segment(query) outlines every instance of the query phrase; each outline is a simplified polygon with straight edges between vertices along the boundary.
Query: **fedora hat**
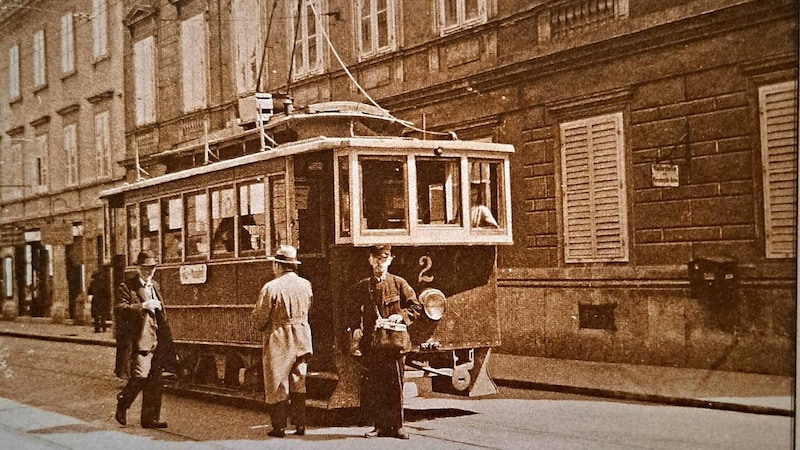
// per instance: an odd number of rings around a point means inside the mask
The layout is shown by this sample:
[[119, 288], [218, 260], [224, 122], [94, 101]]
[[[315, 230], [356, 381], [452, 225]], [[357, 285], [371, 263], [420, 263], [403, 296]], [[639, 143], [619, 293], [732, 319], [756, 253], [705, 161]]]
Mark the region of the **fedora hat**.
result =
[[297, 252], [296, 248], [290, 245], [283, 245], [283, 244], [279, 246], [275, 256], [268, 256], [266, 260], [286, 264], [298, 265], [302, 263], [297, 259]]
[[137, 265], [144, 266], [156, 266], [157, 262], [153, 255], [147, 252], [143, 251], [138, 254], [137, 259]]

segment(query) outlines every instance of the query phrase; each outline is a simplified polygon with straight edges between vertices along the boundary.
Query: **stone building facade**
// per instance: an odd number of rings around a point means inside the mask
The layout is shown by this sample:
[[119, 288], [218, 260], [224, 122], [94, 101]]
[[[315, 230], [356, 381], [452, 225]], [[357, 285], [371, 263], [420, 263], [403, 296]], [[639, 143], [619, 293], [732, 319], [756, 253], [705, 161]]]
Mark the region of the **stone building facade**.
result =
[[501, 248], [498, 259], [504, 345], [498, 351], [526, 355], [790, 374], [794, 367], [796, 300], [797, 86], [797, 3], [784, 0], [543, 0], [539, 1], [441, 0], [418, 2], [395, 0], [277, 0], [128, 0], [124, 2], [126, 137], [128, 179], [174, 171], [259, 150], [253, 127], [253, 94], [257, 91], [290, 94], [296, 107], [331, 100], [371, 101], [428, 131], [453, 131], [462, 139], [486, 139], [515, 145], [511, 171], [515, 245]]
[[0, 260], [2, 313], [5, 318], [20, 316], [46, 317], [58, 322], [65, 319], [86, 320], [88, 309], [85, 299], [90, 274], [103, 265], [103, 210], [98, 191], [121, 182], [125, 172], [116, 162], [124, 158], [122, 59], [121, 3], [109, 0], [39, 1], [0, 1], [0, 175]]

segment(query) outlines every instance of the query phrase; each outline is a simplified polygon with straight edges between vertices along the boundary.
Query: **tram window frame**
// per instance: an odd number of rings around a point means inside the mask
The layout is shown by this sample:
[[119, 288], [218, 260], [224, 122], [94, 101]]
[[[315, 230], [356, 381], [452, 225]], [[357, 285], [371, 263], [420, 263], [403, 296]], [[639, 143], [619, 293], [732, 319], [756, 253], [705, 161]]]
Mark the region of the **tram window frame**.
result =
[[[290, 235], [289, 227], [291, 222], [289, 207], [288, 182], [287, 177], [284, 173], [270, 173], [265, 176], [265, 209], [267, 216], [267, 227], [266, 250], [267, 254], [274, 254], [277, 250], [279, 245], [287, 243]], [[277, 210], [283, 210], [283, 221], [277, 226], [275, 220]], [[283, 203], [279, 205], [275, 203], [276, 198], [274, 189], [278, 189], [282, 194], [280, 198]]]
[[[435, 157], [415, 156], [414, 161], [416, 188], [416, 198], [417, 226], [425, 228], [434, 227], [445, 227], [449, 229], [460, 229], [464, 227], [462, 200], [463, 200], [463, 191], [461, 157]], [[427, 183], [427, 209], [423, 210], [426, 193], [421, 189], [426, 186], [420, 183], [430, 178], [421, 176], [420, 165], [437, 164], [451, 165], [451, 176], [456, 179], [449, 181], [449, 189], [447, 179], [440, 183]], [[441, 193], [441, 199], [444, 203], [442, 210], [444, 217], [441, 221], [433, 222], [433, 212], [431, 204], [433, 200], [431, 187], [439, 185]], [[428, 221], [424, 223], [426, 216]]]
[[[231, 183], [214, 187], [209, 189], [210, 208], [210, 230], [211, 234], [210, 247], [211, 258], [216, 260], [235, 258], [237, 244], [236, 239], [237, 213], [238, 209], [237, 202], [237, 193], [235, 184]], [[222, 243], [222, 250], [217, 244]], [[215, 194], [219, 195], [215, 201]], [[215, 217], [215, 212], [220, 217]], [[224, 219], [230, 219], [227, 223]], [[215, 220], [219, 221], [215, 225]], [[221, 229], [224, 225], [225, 229]]]
[[[181, 195], [173, 196], [160, 197], [161, 219], [161, 237], [160, 241], [162, 260], [163, 263], [169, 263], [182, 262], [184, 259], [184, 250], [185, 246], [184, 235], [184, 215], [183, 200]], [[171, 239], [177, 236], [177, 243], [170, 245]], [[177, 255], [173, 256], [176, 249]], [[176, 204], [178, 209], [175, 210]], [[177, 228], [173, 227], [177, 224]]]
[[[185, 231], [184, 236], [184, 261], [196, 261], [209, 259], [211, 250], [211, 227], [209, 209], [209, 192], [207, 188], [203, 190], [191, 191], [183, 194]], [[198, 205], [197, 198], [201, 196], [204, 197], [202, 208], [205, 227], [202, 233], [190, 233], [190, 230], [193, 225], [196, 229], [198, 213]], [[196, 242], [189, 242], [196, 236], [200, 237], [200, 240]], [[194, 212], [194, 221], [190, 222], [192, 215], [190, 211]], [[190, 202], [194, 202], [193, 208], [189, 208]], [[197, 251], [190, 251], [195, 247]]]
[[[158, 198], [139, 202], [139, 231], [140, 251], [145, 251], [151, 254], [157, 260], [161, 261], [161, 227], [160, 200]], [[145, 236], [145, 222], [147, 225], [147, 236]], [[149, 244], [145, 246], [146, 238]], [[152, 238], [153, 242], [149, 242]], [[134, 259], [137, 256], [133, 255]]]
[[[264, 179], [260, 177], [240, 181], [236, 183], [236, 204], [237, 214], [235, 222], [236, 231], [235, 236], [238, 257], [266, 256], [268, 243], [266, 238], [269, 225], [269, 215], [267, 212], [267, 193]], [[254, 212], [253, 207], [252, 186], [260, 186], [261, 190], [260, 213]], [[249, 242], [252, 246], [252, 237], [254, 233], [244, 227], [258, 227], [259, 225], [262, 229], [261, 233], [256, 234], [256, 243], [261, 247], [246, 249], [242, 247]], [[253, 224], [246, 223], [242, 218], [261, 215], [263, 223], [259, 224], [256, 217], [252, 217]], [[243, 188], [247, 188], [247, 205], [243, 201]], [[248, 239], [243, 238], [243, 231], [248, 232]], [[243, 210], [247, 206], [247, 211]]]
[[139, 203], [134, 203], [125, 205], [126, 235], [128, 243], [126, 250], [128, 253], [128, 265], [134, 265], [138, 254], [141, 250], [141, 245], [139, 229], [140, 228], [139, 217]]
[[[467, 179], [468, 199], [469, 225], [471, 233], [482, 234], [505, 234], [508, 226], [508, 220], [506, 209], [508, 184], [506, 166], [506, 161], [498, 159], [468, 157], [467, 162]], [[478, 183], [473, 182], [473, 163], [490, 165], [489, 179], [485, 183], [489, 185], [483, 189], [494, 190], [488, 194], [491, 198], [476, 206], [483, 206], [489, 210], [490, 217], [489, 222], [493, 219], [497, 226], [475, 226], [475, 215], [481, 214], [481, 211], [474, 209], [473, 202], [474, 194], [473, 190], [474, 184], [484, 184], [483, 172], [479, 176]], [[495, 174], [495, 179], [490, 178]]]
[[[358, 183], [360, 190], [359, 214], [360, 230], [362, 235], [386, 235], [409, 234], [411, 230], [411, 222], [409, 190], [410, 156], [404, 155], [379, 155], [361, 154], [357, 156], [358, 166]], [[364, 161], [394, 162], [399, 163], [402, 170], [402, 185], [401, 190], [403, 203], [402, 207], [393, 206], [393, 210], [398, 211], [402, 209], [403, 213], [402, 222], [402, 226], [393, 228], [369, 228], [369, 217], [366, 216], [365, 206], [367, 202], [365, 197], [367, 192], [374, 193], [374, 189], [366, 190], [364, 183]], [[399, 218], [388, 218], [386, 221], [401, 219]], [[397, 199], [395, 195], [391, 200], [395, 202]]]
[[334, 174], [334, 184], [337, 188], [335, 195], [335, 230], [338, 242], [351, 242], [352, 238], [353, 230], [352, 208], [353, 198], [351, 191], [351, 180], [350, 176], [351, 170], [350, 155], [336, 155], [337, 165]]

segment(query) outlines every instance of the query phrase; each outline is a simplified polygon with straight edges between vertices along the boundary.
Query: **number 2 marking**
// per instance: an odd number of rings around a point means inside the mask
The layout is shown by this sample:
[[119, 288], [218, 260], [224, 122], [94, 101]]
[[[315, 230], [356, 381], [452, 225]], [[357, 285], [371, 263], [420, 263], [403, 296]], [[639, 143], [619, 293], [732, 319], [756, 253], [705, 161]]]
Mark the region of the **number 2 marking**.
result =
[[432, 268], [432, 261], [429, 256], [425, 255], [420, 257], [418, 262], [420, 266], [424, 266], [420, 272], [418, 278], [418, 282], [424, 282], [429, 283], [434, 280], [434, 276], [424, 275]]

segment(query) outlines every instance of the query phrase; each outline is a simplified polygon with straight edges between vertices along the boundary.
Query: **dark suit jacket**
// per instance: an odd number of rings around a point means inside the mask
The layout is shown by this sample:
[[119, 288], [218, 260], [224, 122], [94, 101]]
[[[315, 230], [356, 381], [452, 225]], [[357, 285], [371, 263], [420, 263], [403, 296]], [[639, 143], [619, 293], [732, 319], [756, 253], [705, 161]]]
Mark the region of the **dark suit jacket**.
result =
[[[130, 352], [131, 357], [138, 349], [138, 345], [145, 323], [145, 315], [149, 313], [141, 307], [146, 298], [144, 288], [138, 273], [134, 273], [126, 278], [118, 287], [115, 309], [115, 316], [117, 331], [118, 348], [123, 348]], [[157, 335], [158, 342], [154, 354], [154, 363], [170, 371], [176, 371], [176, 355], [171, 330], [166, 318], [164, 299], [160, 292], [158, 283], [153, 280], [153, 286], [157, 297], [162, 303], [162, 308], [155, 313], [156, 322], [158, 326]]]

